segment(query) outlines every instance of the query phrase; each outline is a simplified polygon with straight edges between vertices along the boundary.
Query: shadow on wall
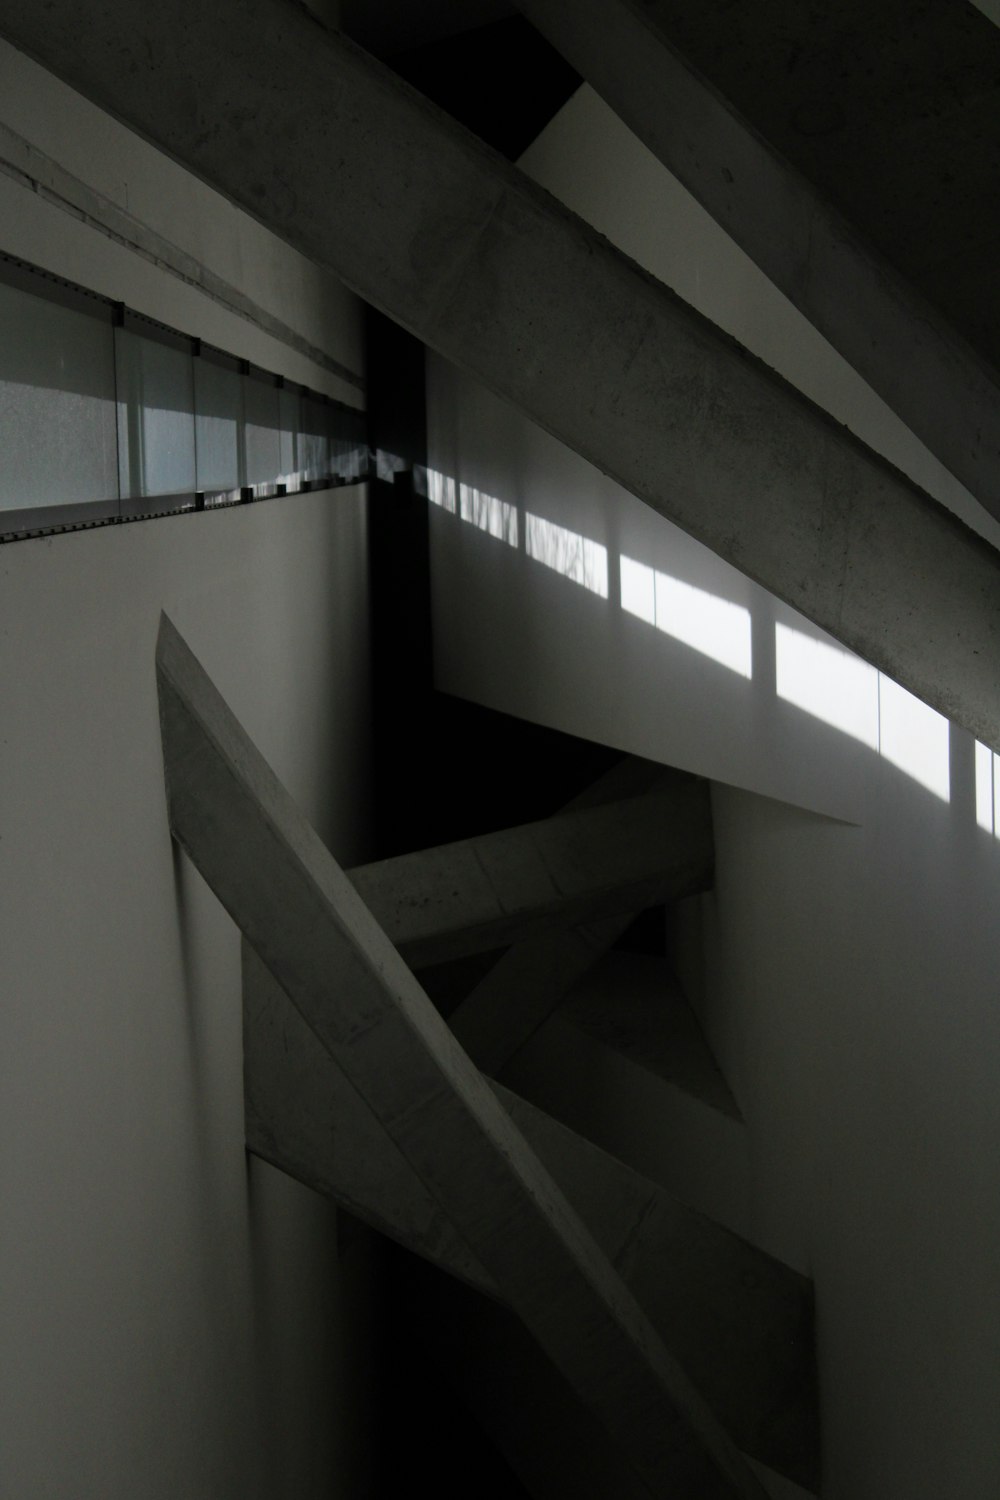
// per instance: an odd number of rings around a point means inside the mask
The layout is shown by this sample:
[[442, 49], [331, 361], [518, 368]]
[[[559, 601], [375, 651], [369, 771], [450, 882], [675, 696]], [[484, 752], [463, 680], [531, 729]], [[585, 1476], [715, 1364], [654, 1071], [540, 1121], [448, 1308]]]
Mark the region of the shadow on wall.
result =
[[[414, 490], [443, 512], [577, 586], [597, 604], [611, 607], [713, 665], [713, 691], [749, 684], [872, 752], [943, 803], [951, 802], [955, 762], [968, 752], [969, 738], [940, 714], [775, 599], [770, 619], [763, 609], [730, 599], [568, 528], [431, 468], [414, 468]], [[980, 829], [1000, 838], [1000, 757], [976, 741], [974, 750], [975, 818]], [[393, 454], [378, 454], [379, 472], [386, 478], [409, 467]]]

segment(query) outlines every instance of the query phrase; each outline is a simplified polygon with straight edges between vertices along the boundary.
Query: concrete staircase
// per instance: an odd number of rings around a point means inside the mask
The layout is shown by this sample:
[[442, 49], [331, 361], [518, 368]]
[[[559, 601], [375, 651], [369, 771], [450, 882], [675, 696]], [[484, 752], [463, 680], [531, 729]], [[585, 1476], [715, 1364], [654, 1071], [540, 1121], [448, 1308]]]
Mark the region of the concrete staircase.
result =
[[[344, 873], [315, 838], [172, 626], [163, 621], [157, 659], [170, 828], [244, 932], [246, 1132], [249, 1149], [326, 1194], [427, 1263], [406, 1270], [405, 1320], [456, 1383], [529, 1492], [537, 1496], [766, 1496], [746, 1456], [813, 1488], [818, 1468], [810, 1283], [673, 1192], [662, 1111], [695, 1110], [728, 1140], [740, 1138], [739, 1113], [661, 956], [609, 949], [637, 911], [706, 889], [713, 866], [706, 786], [695, 779], [627, 763], [554, 818]], [[472, 1054], [462, 1048], [399, 953], [426, 970]], [[619, 1070], [613, 1094], [628, 1106], [602, 1112], [599, 1078], [608, 1069]], [[478, 994], [492, 1019], [480, 1036], [472, 1023]], [[502, 1077], [491, 1082], [475, 1064], [480, 1048]], [[504, 994], [513, 995], [510, 1036], [503, 1035]]]
[[[722, 1235], [719, 1226], [745, 1223], [750, 1188], [747, 1129], [665, 954], [617, 947], [601, 958], [506, 1065], [500, 1076], [509, 1108], [597, 1237], [619, 1224], [625, 1240], [608, 1247], [616, 1267], [744, 1452], [758, 1461], [766, 1490], [778, 1500], [818, 1491], [818, 1420], [813, 1362], [811, 1287], [802, 1277], [796, 1298], [794, 1272], [767, 1257], [751, 1270], [746, 1239]], [[400, 1273], [407, 1327], [533, 1496], [595, 1500], [648, 1493], [623, 1473], [618, 1455], [585, 1415], [557, 1371], [503, 1307], [421, 1262], [407, 1258]], [[699, 1213], [683, 1209], [685, 1254], [677, 1259], [678, 1205], [696, 1205]], [[690, 1234], [696, 1216], [707, 1231], [700, 1250]], [[434, 976], [448, 1006], [455, 1004], [444, 974]], [[773, 1301], [765, 1292], [759, 1269], [766, 1266]], [[754, 1307], [742, 1296], [751, 1289], [763, 1299]], [[613, 1202], [601, 1202], [609, 1189], [621, 1196]]]

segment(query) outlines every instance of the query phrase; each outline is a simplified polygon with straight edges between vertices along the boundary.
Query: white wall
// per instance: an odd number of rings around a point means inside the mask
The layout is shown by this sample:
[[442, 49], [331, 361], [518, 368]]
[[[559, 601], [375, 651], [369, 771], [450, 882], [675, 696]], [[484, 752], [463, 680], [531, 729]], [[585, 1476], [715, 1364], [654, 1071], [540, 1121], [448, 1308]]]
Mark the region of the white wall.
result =
[[[1000, 1366], [994, 1357], [1000, 1335], [1000, 1221], [993, 1165], [1000, 1155], [1000, 1109], [994, 1084], [1000, 1040], [1000, 930], [990, 916], [1000, 894], [1000, 843], [977, 822], [974, 743], [934, 715], [436, 357], [429, 364], [432, 489], [432, 545], [436, 677], [440, 688], [715, 778], [717, 889], [700, 904], [708, 967], [699, 1007], [748, 1124], [750, 1194], [739, 1210], [745, 1231], [816, 1278], [827, 1500], [977, 1500], [1000, 1489]], [[1000, 530], [721, 234], [680, 188], [584, 88], [529, 151], [524, 164], [558, 196], [786, 375], [996, 543]], [[715, 660], [676, 635], [646, 606], [671, 601], [671, 578], [707, 593], [724, 641], [751, 642], [751, 675]], [[524, 547], [529, 513], [607, 550], [605, 592], [599, 554], [549, 530], [549, 549]], [[699, 597], [677, 589], [680, 635], [697, 619]], [[471, 495], [474, 488], [517, 511], [518, 543], [510, 546], [510, 517]], [[678, 1156], [678, 1142], [664, 1140], [663, 1160]]]
[[[349, 864], [369, 853], [367, 550], [363, 486], [14, 543], [0, 549], [0, 1194], [4, 1205], [0, 1255], [0, 1492], [18, 1500], [234, 1500], [363, 1495], [370, 1461], [373, 1263], [364, 1240], [340, 1257], [334, 1208], [243, 1152], [239, 946], [234, 926], [171, 842], [166, 824], [153, 663], [158, 614], [166, 609], [337, 857]], [[0, 123], [106, 187], [128, 158], [129, 201], [225, 271], [234, 289], [304, 331], [347, 369], [360, 369], [359, 307], [166, 161], [5, 48], [0, 53]], [[0, 175], [0, 246], [292, 377], [359, 403], [359, 388], [8, 175]]]
[[718, 1056], [745, 1110], [753, 1164], [754, 1199], [747, 1230], [767, 1247], [811, 1273], [816, 1285], [826, 1500], [928, 1500], [943, 1495], [969, 1500], [997, 1492], [1000, 1477], [998, 1341], [1000, 1337], [1000, 1204], [996, 1190], [1000, 1113], [995, 1082], [1000, 1043], [996, 908], [1000, 887], [1000, 851], [995, 841], [941, 803], [884, 770], [866, 822], [855, 829], [733, 789], [716, 788], [714, 803], [718, 865], [715, 893], [703, 903], [709, 971], [704, 1017]]

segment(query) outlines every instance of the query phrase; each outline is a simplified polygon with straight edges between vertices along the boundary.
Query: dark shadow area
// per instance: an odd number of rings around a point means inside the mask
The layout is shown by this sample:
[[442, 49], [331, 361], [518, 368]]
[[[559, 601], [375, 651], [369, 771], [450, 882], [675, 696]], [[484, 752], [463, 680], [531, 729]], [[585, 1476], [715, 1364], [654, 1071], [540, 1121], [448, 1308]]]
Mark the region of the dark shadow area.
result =
[[613, 946], [619, 950], [648, 955], [659, 956], [667, 954], [667, 908], [661, 904], [638, 914]]
[[399, 1500], [400, 1496], [423, 1490], [441, 1500], [528, 1500], [526, 1491], [497, 1448], [466, 1409], [442, 1367], [441, 1354], [432, 1339], [426, 1338], [412, 1316], [415, 1271], [424, 1267], [399, 1247], [388, 1245], [384, 1270], [380, 1358], [377, 1362], [376, 1399], [377, 1425], [373, 1500]]
[[386, 457], [370, 481], [369, 522], [374, 786], [376, 813], [376, 857], [387, 857], [549, 816], [619, 759], [617, 751], [438, 692], [434, 687], [428, 504], [413, 488], [413, 466], [426, 465], [424, 345], [372, 308], [366, 309], [369, 444], [378, 455], [401, 455], [394, 470]]
[[512, 161], [517, 160], [578, 88], [582, 78], [522, 16], [514, 16], [434, 41], [387, 58], [396, 72], [459, 122]]

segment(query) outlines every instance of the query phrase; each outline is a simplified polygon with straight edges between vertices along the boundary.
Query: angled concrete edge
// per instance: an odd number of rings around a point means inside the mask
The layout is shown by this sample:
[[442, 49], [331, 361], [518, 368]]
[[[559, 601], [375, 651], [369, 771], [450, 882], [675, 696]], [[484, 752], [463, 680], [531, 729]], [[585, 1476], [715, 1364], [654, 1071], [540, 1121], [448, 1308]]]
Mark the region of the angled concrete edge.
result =
[[804, 177], [767, 144], [673, 48], [648, 11], [634, 0], [518, 0], [519, 8], [754, 261], [938, 457], [995, 516], [1000, 516], [1000, 391], [996, 371], [862, 238]]
[[[427, 1262], [411, 1259], [400, 1269], [407, 1291], [400, 1310], [406, 1333], [416, 1340], [503, 1453], [531, 1494], [545, 1500], [637, 1500], [638, 1492], [602, 1431], [590, 1421], [560, 1375], [505, 1307], [435, 1270]], [[797, 1488], [818, 1494], [818, 1483], [806, 1472], [784, 1472]], [[789, 1491], [768, 1464], [777, 1484], [773, 1491], [768, 1476], [763, 1476], [768, 1493], [785, 1495]]]
[[611, 1049], [639, 1069], [736, 1121], [742, 1121], [742, 1114], [709, 1047], [701, 1026], [664, 956], [614, 950], [606, 954], [571, 989], [558, 1008], [554, 1020], [584, 1035], [596, 1046]]
[[654, 1493], [700, 1500], [762, 1496], [759, 1484], [674, 1356], [668, 1351], [605, 1256], [437, 1013], [336, 862], [303, 817], [173, 626], [162, 616], [156, 658], [169, 829], [329, 1054], [506, 1300]]
[[470, 372], [596, 466], [936, 708], [1000, 751], [1000, 556], [833, 420], [636, 266], [587, 226], [351, 44], [281, 0], [177, 0], [168, 7], [135, 7], [124, 0], [52, 0], [43, 8], [0, 0], [0, 33], [161, 147], [446, 357]]
[[[738, 1446], [801, 1483], [815, 1485], [818, 1455], [811, 1284], [805, 1278], [694, 1210], [496, 1083], [496, 1095], [638, 1298], [666, 1343], [692, 1377]], [[437, 1207], [431, 1195], [252, 950], [244, 943], [246, 1129], [248, 1149], [332, 1198], [415, 1253], [494, 1299], [498, 1288]]]
[[563, 926], [614, 915], [629, 916], [646, 906], [708, 888], [714, 863], [708, 783], [676, 773], [647, 796], [573, 810], [529, 824], [384, 860], [347, 872], [352, 885], [405, 959], [415, 967], [499, 946], [556, 924]]
[[[460, 1043], [482, 1070], [495, 1076], [545, 1019], [577, 980], [605, 953], [627, 927], [634, 912], [630, 911], [595, 923], [564, 923], [513, 944], [449, 1016], [449, 1024]], [[682, 780], [673, 772], [634, 757], [626, 757], [567, 804], [564, 813], [595, 807], [623, 798], [644, 796]]]

